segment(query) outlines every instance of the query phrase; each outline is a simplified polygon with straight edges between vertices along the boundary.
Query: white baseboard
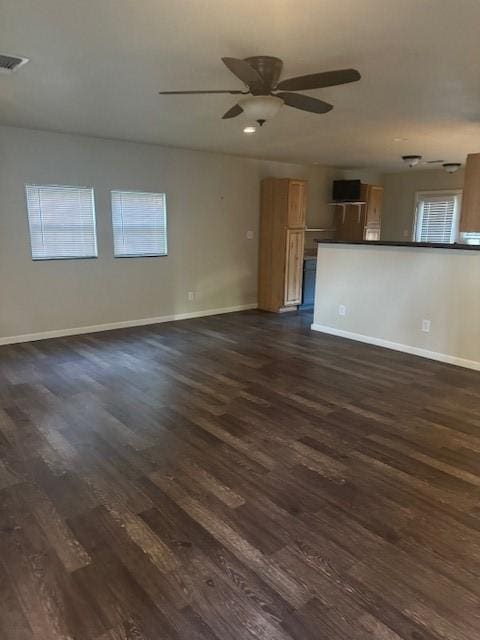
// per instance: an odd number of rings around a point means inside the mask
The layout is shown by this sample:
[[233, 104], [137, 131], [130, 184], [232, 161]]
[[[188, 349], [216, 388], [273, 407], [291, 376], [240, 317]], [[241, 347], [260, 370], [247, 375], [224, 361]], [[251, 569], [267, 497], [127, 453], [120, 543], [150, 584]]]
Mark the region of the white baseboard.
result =
[[222, 308], [204, 310], [170, 315], [166, 316], [146, 318], [108, 323], [99, 325], [85, 326], [34, 333], [0, 338], [0, 345], [5, 345], [61, 337], [71, 336], [132, 327], [142, 326], [192, 318], [204, 317], [208, 316], [241, 311], [255, 309], [257, 308], [257, 303], [252, 303]]
[[314, 323], [310, 326], [312, 330], [365, 343], [403, 352], [422, 357], [475, 370], [480, 370], [480, 362], [457, 357], [412, 346], [383, 339], [356, 333]]

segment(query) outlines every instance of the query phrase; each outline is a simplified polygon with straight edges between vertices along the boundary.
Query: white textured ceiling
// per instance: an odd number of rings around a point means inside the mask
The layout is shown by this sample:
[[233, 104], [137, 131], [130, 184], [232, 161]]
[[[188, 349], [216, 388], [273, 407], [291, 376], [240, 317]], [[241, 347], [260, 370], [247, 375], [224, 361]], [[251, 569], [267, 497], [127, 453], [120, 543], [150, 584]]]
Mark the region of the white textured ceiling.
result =
[[[403, 153], [418, 153], [427, 158], [462, 162], [468, 152], [480, 152], [480, 0], [469, 0], [199, 0], [0, 0], [0, 51], [30, 57], [31, 62], [11, 76], [0, 75], [0, 124], [46, 129], [209, 150], [264, 158], [352, 167], [396, 168]], [[221, 116], [235, 101], [234, 96], [158, 96], [157, 90], [243, 88], [220, 61], [221, 56], [244, 57], [262, 54], [278, 56], [285, 61], [283, 77], [345, 67], [356, 67], [364, 76], [359, 83], [308, 92], [335, 105], [333, 112], [319, 116], [284, 107], [279, 115], [253, 137], [242, 135], [243, 118], [221, 121]], [[394, 137], [408, 137], [408, 142], [392, 142]]]

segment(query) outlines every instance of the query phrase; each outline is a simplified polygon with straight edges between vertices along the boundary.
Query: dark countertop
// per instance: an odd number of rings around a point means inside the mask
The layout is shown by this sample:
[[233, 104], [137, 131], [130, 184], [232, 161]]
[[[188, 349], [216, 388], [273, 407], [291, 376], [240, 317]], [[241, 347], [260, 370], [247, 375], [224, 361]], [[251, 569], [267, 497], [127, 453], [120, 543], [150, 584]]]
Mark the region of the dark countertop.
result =
[[368, 241], [364, 240], [354, 241], [346, 241], [327, 239], [315, 239], [316, 244], [360, 245], [381, 246], [425, 248], [457, 250], [480, 251], [480, 245], [474, 245], [454, 243], [455, 244], [443, 243], [411, 242], [393, 241]]

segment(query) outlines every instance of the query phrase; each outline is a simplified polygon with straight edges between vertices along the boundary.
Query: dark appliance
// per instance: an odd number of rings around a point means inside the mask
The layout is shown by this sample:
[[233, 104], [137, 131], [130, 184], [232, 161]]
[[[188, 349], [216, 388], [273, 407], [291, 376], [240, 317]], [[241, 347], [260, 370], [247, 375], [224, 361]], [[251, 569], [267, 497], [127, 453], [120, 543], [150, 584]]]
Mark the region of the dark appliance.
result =
[[300, 306], [301, 309], [313, 309], [315, 298], [316, 267], [317, 263], [316, 257], [309, 258], [304, 259], [303, 281], [302, 294], [302, 303]]
[[333, 202], [355, 202], [360, 200], [361, 192], [361, 180], [335, 180], [333, 183]]

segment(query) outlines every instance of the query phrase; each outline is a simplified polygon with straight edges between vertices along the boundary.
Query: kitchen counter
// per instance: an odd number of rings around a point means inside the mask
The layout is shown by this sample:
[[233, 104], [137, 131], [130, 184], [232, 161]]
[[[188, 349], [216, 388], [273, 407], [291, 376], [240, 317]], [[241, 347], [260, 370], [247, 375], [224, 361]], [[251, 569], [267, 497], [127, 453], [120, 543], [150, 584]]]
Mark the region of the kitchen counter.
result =
[[364, 240], [354, 241], [345, 241], [329, 239], [315, 239], [314, 241], [318, 244], [356, 245], [379, 246], [406, 247], [457, 250], [480, 251], [480, 245], [473, 245], [456, 243], [452, 244], [448, 243], [407, 242], [397, 241], [368, 241]]

